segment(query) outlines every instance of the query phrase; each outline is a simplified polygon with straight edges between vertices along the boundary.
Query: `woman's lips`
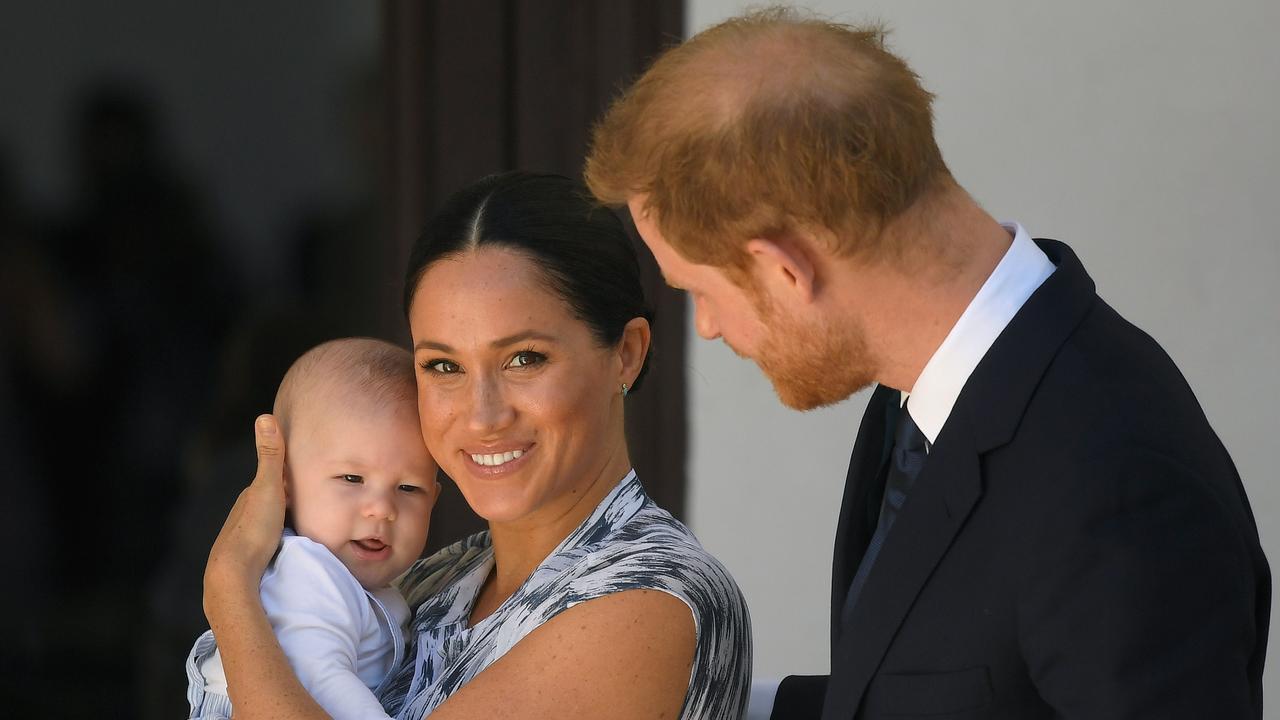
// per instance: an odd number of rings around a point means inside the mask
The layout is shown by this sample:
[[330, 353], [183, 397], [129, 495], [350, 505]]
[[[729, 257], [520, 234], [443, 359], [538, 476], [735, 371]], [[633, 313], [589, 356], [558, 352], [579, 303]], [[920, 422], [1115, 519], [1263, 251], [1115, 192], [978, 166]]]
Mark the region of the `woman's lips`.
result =
[[523, 448], [514, 448], [500, 451], [482, 452], [472, 452], [462, 451], [466, 463], [472, 474], [483, 476], [491, 476], [505, 474], [517, 470], [525, 464], [536, 444], [532, 444]]

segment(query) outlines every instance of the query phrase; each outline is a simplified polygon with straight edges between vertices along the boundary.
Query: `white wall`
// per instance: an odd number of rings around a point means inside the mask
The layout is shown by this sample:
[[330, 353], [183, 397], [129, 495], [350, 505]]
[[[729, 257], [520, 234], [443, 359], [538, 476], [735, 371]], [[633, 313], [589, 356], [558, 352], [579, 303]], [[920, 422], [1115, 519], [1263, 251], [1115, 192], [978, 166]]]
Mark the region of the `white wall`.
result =
[[[1280, 4], [1270, 0], [1235, 0], [1213, 3], [1089, 0], [1061, 3], [1020, 0], [897, 0], [893, 2], [818, 2], [810, 7], [845, 22], [882, 18], [892, 27], [891, 47], [907, 59], [935, 95], [938, 138], [954, 175], [994, 216], [1022, 221], [1034, 235], [1064, 240], [1076, 250], [1107, 301], [1162, 343], [1184, 372], [1244, 477], [1269, 558], [1280, 562], [1280, 484], [1276, 483], [1275, 437], [1280, 419], [1280, 243], [1275, 214], [1280, 198], [1280, 46], [1273, 37], [1280, 24]], [[757, 677], [826, 671], [830, 554], [848, 455], [867, 396], [862, 394], [834, 408], [801, 415], [781, 408], [759, 371], [721, 346], [693, 338], [690, 363], [692, 429], [690, 523], [707, 547], [725, 561], [747, 595], [755, 627]], [[724, 0], [688, 0], [688, 29], [694, 32], [738, 12], [747, 4]], [[1280, 689], [1280, 642], [1272, 642], [1266, 681], [1273, 708]]]

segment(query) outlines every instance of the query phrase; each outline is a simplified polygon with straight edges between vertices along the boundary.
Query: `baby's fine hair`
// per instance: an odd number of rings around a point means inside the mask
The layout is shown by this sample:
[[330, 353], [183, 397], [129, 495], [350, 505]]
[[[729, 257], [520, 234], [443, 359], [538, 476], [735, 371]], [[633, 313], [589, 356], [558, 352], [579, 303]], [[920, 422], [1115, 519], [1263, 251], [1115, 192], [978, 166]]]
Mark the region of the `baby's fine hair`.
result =
[[337, 395], [381, 406], [414, 401], [417, 394], [412, 356], [408, 350], [385, 341], [366, 337], [330, 340], [309, 350], [297, 359], [285, 374], [276, 395], [273, 411], [284, 432], [288, 431], [289, 422], [297, 407], [308, 398]]

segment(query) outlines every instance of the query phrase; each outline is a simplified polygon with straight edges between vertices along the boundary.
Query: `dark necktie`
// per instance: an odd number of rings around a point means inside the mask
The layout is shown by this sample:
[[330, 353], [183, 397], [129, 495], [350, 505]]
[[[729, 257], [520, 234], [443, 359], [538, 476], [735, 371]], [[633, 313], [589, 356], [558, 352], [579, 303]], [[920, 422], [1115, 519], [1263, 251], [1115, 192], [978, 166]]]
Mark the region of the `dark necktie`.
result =
[[871, 569], [886, 539], [927, 456], [926, 439], [910, 415], [905, 406], [899, 416], [885, 480], [884, 496], [876, 527], [850, 586], [842, 612], [842, 622], [846, 624], [862, 590]]

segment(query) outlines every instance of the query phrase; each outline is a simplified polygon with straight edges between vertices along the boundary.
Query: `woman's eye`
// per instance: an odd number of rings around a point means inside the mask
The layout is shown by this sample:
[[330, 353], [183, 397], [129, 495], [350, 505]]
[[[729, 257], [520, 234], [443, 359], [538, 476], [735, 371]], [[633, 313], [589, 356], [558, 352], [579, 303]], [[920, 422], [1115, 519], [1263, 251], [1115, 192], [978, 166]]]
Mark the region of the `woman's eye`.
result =
[[521, 351], [513, 356], [509, 365], [512, 367], [526, 367], [537, 364], [546, 360], [545, 356], [540, 353], [533, 351]]
[[433, 360], [421, 364], [425, 371], [440, 374], [451, 374], [459, 372], [460, 368], [456, 363], [448, 360]]

